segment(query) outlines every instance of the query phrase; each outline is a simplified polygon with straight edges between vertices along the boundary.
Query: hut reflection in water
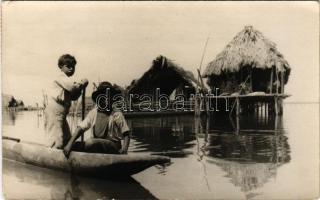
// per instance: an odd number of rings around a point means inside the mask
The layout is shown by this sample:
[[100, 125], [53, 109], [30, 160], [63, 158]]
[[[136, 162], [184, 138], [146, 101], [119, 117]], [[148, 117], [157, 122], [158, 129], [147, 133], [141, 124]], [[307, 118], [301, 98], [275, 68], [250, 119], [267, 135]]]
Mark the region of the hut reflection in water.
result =
[[[253, 195], [251, 192], [267, 183], [272, 178], [276, 178], [277, 169], [284, 164], [290, 162], [290, 148], [285, 130], [283, 128], [282, 117], [276, 116], [265, 121], [254, 120], [254, 118], [241, 118], [240, 127], [246, 127], [242, 130], [240, 129], [233, 131], [223, 131], [225, 128], [221, 129], [225, 124], [218, 120], [214, 120], [214, 122], [210, 123], [211, 119], [209, 117], [204, 120], [200, 120], [199, 129], [203, 131], [197, 133], [202, 135], [205, 139], [201, 148], [206, 158], [207, 163], [214, 164], [220, 167], [227, 173], [226, 175], [234, 185], [241, 188], [241, 191], [245, 192], [248, 196], [248, 198]], [[257, 129], [260, 125], [261, 129]]]
[[[212, 117], [196, 117], [189, 115], [190, 116], [166, 117], [131, 119], [129, 123], [132, 127], [133, 135], [135, 142], [134, 146], [131, 150], [134, 152], [148, 152], [161, 153], [172, 157], [179, 158], [187, 157], [193, 154], [197, 155], [200, 162], [205, 163], [207, 170], [209, 165], [213, 164], [218, 166], [226, 172], [226, 177], [230, 178], [230, 182], [247, 194], [248, 198], [255, 195], [254, 190], [261, 187], [271, 179], [276, 178], [277, 170], [280, 166], [290, 162], [290, 148], [285, 130], [283, 128], [282, 117], [278, 116], [270, 117], [266, 120], [256, 120], [252, 117], [242, 117], [239, 121], [240, 128], [236, 129], [232, 126], [232, 121], [224, 118], [220, 119]], [[210, 173], [209, 169], [206, 173]]]

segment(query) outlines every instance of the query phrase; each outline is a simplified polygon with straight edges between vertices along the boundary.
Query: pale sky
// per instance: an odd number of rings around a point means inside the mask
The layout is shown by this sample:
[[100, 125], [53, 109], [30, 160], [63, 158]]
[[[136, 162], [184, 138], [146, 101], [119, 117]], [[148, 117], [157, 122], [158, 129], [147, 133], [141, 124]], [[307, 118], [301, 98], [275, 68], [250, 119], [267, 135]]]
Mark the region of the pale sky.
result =
[[[60, 55], [67, 53], [74, 55], [77, 59], [76, 78], [86, 77], [90, 81], [105, 80], [124, 86], [129, 84], [132, 80], [140, 77], [150, 67], [152, 60], [160, 54], [167, 57], [196, 75], [196, 70], [199, 66], [206, 39], [210, 37], [203, 62], [202, 71], [245, 25], [250, 25], [262, 32], [264, 36], [276, 43], [278, 49], [289, 63], [292, 69], [292, 73], [286, 86], [286, 92], [292, 95], [287, 101], [296, 102], [319, 102], [319, 6], [317, 2], [4, 2], [2, 9], [2, 88], [4, 93], [13, 95], [29, 104], [42, 101], [42, 91], [53, 79], [52, 74], [58, 70], [57, 61]], [[92, 89], [92, 84], [90, 84], [88, 94]]]

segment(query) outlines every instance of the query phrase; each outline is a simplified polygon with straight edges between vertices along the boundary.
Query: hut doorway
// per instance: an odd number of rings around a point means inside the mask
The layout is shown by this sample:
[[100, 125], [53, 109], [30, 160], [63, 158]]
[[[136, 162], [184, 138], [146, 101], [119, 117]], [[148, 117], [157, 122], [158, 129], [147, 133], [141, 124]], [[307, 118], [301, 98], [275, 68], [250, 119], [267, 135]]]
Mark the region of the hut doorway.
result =
[[266, 92], [266, 94], [269, 90], [270, 84], [270, 75], [272, 70], [270, 69], [264, 69], [256, 68], [252, 68], [252, 92]]

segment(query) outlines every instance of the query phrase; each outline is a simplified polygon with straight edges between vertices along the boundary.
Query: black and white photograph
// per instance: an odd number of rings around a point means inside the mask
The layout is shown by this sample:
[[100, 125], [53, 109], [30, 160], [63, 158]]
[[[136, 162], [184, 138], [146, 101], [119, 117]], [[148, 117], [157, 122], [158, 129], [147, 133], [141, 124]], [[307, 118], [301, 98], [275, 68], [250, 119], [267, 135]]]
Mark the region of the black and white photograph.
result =
[[209, 200], [275, 199], [279, 200], [318, 199], [320, 170], [319, 135], [319, 1], [95, 1], [2, 1], [1, 6], [1, 102], [2, 198], [10, 200], [28, 199], [32, 200], [71, 199], [78, 200], [137, 199], [186, 200], [190, 199]]

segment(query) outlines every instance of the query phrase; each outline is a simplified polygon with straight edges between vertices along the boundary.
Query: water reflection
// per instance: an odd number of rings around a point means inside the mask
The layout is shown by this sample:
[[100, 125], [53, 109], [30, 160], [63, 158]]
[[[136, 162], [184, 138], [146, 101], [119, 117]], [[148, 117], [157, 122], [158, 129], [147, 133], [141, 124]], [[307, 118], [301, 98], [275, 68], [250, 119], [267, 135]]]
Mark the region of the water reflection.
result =
[[[229, 178], [231, 183], [240, 188], [245, 194], [247, 198], [252, 198], [260, 194], [253, 192], [257, 189], [261, 187], [271, 179], [276, 178], [277, 168], [291, 161], [290, 152], [290, 148], [286, 131], [283, 128], [283, 121], [281, 117], [272, 117], [256, 119], [251, 116], [244, 116], [238, 119], [221, 118], [217, 118], [213, 116], [196, 118], [193, 116], [178, 116], [180, 117], [152, 118], [131, 119], [130, 123], [133, 132], [133, 136], [137, 143], [134, 145], [133, 152], [167, 152], [167, 155], [176, 158], [185, 158], [192, 154], [198, 155], [198, 161], [202, 164], [206, 174], [210, 174], [210, 170], [206, 170], [210, 165], [216, 165], [226, 172], [225, 177]], [[234, 126], [234, 120], [238, 120], [238, 124]], [[211, 182], [205, 176], [206, 182]], [[171, 155], [170, 152], [176, 152]]]
[[[205, 133], [207, 138], [201, 149], [206, 156], [208, 164], [214, 164], [220, 167], [226, 172], [226, 177], [230, 178], [230, 180], [236, 187], [240, 187], [242, 191], [246, 193], [248, 199], [259, 194], [252, 193], [252, 191], [262, 186], [269, 181], [270, 178], [276, 178], [277, 170], [280, 166], [290, 161], [290, 148], [285, 130], [282, 128], [283, 126], [282, 118], [278, 117], [270, 118], [267, 120], [262, 121], [263, 125], [261, 129], [257, 129], [258, 125], [261, 121], [249, 119], [244, 117], [239, 121], [240, 126], [233, 131], [227, 132], [217, 129], [213, 123], [208, 123], [211, 119], [210, 117], [205, 119], [207, 123], [202, 122], [199, 126], [203, 127], [204, 124], [211, 127], [204, 127], [207, 131]], [[218, 123], [218, 128], [221, 127]]]
[[[3, 168], [4, 188], [5, 196], [9, 197], [12, 199], [157, 199], [152, 194], [139, 183], [132, 178], [111, 180], [99, 179], [94, 179], [74, 176], [67, 173], [59, 172], [47, 169], [38, 168], [33, 166], [20, 164], [12, 161], [3, 160]], [[16, 188], [23, 188], [22, 192]]]
[[[257, 189], [262, 187], [271, 180], [276, 178], [278, 168], [291, 161], [290, 148], [286, 131], [281, 117], [272, 117], [257, 119], [251, 116], [246, 116], [236, 119], [223, 118], [215, 116], [203, 117], [194, 117], [194, 115], [154, 117], [128, 119], [128, 123], [132, 131], [132, 138], [129, 150], [129, 154], [141, 153], [171, 156], [173, 162], [168, 166], [156, 166], [155, 173], [164, 176], [174, 170], [185, 170], [185, 166], [194, 163], [194, 157], [198, 165], [200, 162], [203, 172], [195, 171], [185, 171], [191, 179], [202, 173], [207, 186], [208, 191], [214, 190], [213, 184], [217, 172], [223, 173], [223, 177], [240, 189], [247, 198], [253, 198], [260, 194]], [[42, 173], [40, 169], [29, 166], [18, 167], [11, 164], [4, 164], [4, 182], [7, 186], [4, 191], [13, 198], [23, 198], [30, 197], [39, 198], [38, 195], [44, 198], [65, 199], [88, 199], [107, 198], [136, 199], [155, 198], [152, 194], [133, 179], [125, 180], [93, 180], [80, 177], [71, 177], [67, 174], [49, 171]], [[3, 116], [4, 133], [9, 135], [14, 133], [20, 138], [29, 139], [34, 138], [39, 142], [39, 135], [43, 134], [42, 116], [36, 121], [36, 113], [29, 112], [19, 113], [7, 114]], [[25, 187], [29, 188], [38, 192], [25, 197], [23, 191], [12, 191], [15, 185], [10, 186], [10, 181], [16, 184], [28, 183]], [[68, 118], [71, 127], [76, 125], [80, 119], [73, 116]], [[166, 179], [177, 184], [181, 181], [173, 176]], [[28, 128], [28, 135], [23, 131]], [[195, 187], [197, 183], [189, 183]]]
[[251, 115], [246, 115], [238, 117], [232, 117], [226, 116], [222, 117], [218, 115], [212, 115], [208, 116], [204, 116], [195, 118], [196, 133], [200, 133], [202, 131], [197, 131], [197, 127], [200, 130], [206, 129], [207, 130], [214, 131], [212, 130], [223, 132], [231, 132], [235, 133], [240, 131], [245, 132], [266, 132], [266, 133], [283, 129], [283, 118], [280, 116], [259, 116], [259, 117]]
[[237, 135], [227, 134], [209, 134], [209, 144], [205, 147], [206, 155], [211, 157], [225, 159], [225, 160], [243, 162], [252, 162], [263, 163], [267, 162], [274, 163], [285, 163], [290, 161], [290, 154], [289, 145], [287, 141], [287, 137], [282, 133], [277, 133], [268, 135], [262, 134], [241, 134]]
[[193, 152], [185, 151], [191, 148], [196, 144], [190, 142], [195, 139], [193, 123], [193, 117], [187, 116], [182, 116], [174, 117], [170, 117], [166, 117], [144, 118], [133, 119], [129, 120], [129, 124], [132, 130], [132, 135], [135, 142], [134, 147], [130, 150], [133, 152], [151, 152], [154, 154], [168, 155], [172, 157], [184, 157]]
[[18, 114], [18, 111], [11, 110], [7, 110], [3, 109], [2, 112], [3, 119], [2, 121], [3, 125], [7, 125], [14, 126], [16, 121], [16, 118]]

